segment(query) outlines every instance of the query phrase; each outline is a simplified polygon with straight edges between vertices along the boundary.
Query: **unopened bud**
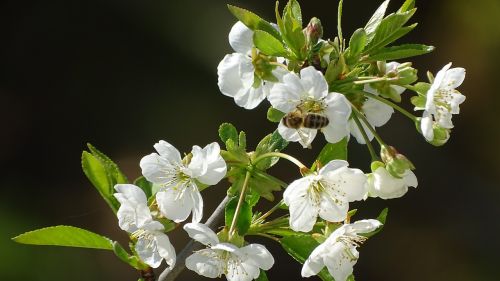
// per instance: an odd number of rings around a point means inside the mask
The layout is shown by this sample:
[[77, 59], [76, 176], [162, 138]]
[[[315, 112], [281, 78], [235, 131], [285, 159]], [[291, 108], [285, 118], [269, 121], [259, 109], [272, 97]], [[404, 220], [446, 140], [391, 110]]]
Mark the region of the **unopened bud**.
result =
[[431, 144], [435, 146], [441, 146], [445, 144], [446, 144], [450, 137], [450, 130], [442, 127], [436, 124], [433, 126], [433, 130], [434, 136], [433, 140], [429, 142]]
[[400, 178], [404, 176], [407, 170], [411, 170], [415, 169], [413, 163], [409, 160], [404, 155], [399, 153], [394, 147], [390, 146], [382, 146], [381, 151], [381, 157], [385, 164], [386, 162], [386, 168], [389, 173], [395, 177]]
[[309, 46], [312, 47], [317, 44], [320, 38], [322, 38], [323, 34], [323, 28], [321, 23], [319, 19], [315, 17], [312, 17], [309, 23], [304, 30], [304, 34], [305, 36]]

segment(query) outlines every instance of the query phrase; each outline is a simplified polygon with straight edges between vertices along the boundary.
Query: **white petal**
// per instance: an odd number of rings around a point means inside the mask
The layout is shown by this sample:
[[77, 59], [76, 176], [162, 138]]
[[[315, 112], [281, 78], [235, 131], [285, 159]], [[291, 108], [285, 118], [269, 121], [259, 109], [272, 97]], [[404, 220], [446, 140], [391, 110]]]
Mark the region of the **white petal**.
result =
[[322, 192], [320, 198], [321, 202], [320, 203], [319, 216], [325, 220], [332, 222], [338, 222], [342, 221], [346, 219], [349, 206], [347, 199], [343, 196], [332, 196], [332, 194], [328, 192]]
[[181, 187], [179, 188], [168, 188], [163, 191], [158, 192], [156, 195], [156, 199], [161, 213], [166, 217], [176, 222], [180, 222], [185, 221], [191, 212], [193, 208], [193, 202], [191, 196], [182, 190], [190, 188], [188, 187]]
[[443, 79], [443, 83], [448, 87], [452, 88], [456, 88], [460, 86], [463, 82], [465, 78], [465, 69], [463, 68], [452, 68], [448, 70], [447, 70]]
[[153, 268], [155, 268], [159, 267], [163, 259], [160, 255], [157, 249], [155, 242], [147, 238], [151, 238], [148, 236], [144, 236], [146, 237], [140, 237], [137, 242], [135, 246], [135, 249], [141, 260]]
[[239, 21], [233, 25], [229, 34], [229, 42], [231, 46], [236, 52], [247, 55], [251, 54], [251, 52], [253, 45], [253, 31], [243, 24], [243, 23]]
[[223, 274], [224, 265], [224, 261], [218, 258], [214, 258], [217, 254], [217, 252], [211, 249], [204, 249], [194, 253], [187, 258], [185, 262], [187, 268], [203, 276], [210, 278], [217, 278]]
[[331, 160], [324, 166], [320, 170], [318, 174], [320, 175], [324, 175], [327, 173], [332, 172], [344, 167], [348, 167], [348, 162], [344, 160]]
[[201, 182], [205, 184], [212, 185], [216, 184], [226, 175], [227, 169], [226, 163], [220, 154], [220, 147], [218, 143], [214, 142], [204, 147], [201, 153], [196, 152], [196, 156], [193, 146], [193, 157], [189, 166], [191, 168], [191, 163], [195, 166], [202, 166], [198, 163], [194, 163], [197, 162], [206, 163], [206, 167], [202, 171], [196, 178]]
[[278, 131], [283, 138], [288, 141], [293, 142], [299, 142], [304, 148], [308, 148], [313, 141], [317, 134], [317, 130], [313, 129], [304, 128], [294, 129], [286, 127], [281, 121], [278, 126]]
[[366, 220], [360, 220], [350, 224], [349, 226], [350, 230], [356, 234], [361, 233], [369, 233], [374, 231], [381, 226], [383, 225], [380, 221], [372, 219], [368, 219]]
[[157, 232], [155, 236], [158, 252], [161, 257], [165, 259], [166, 263], [171, 267], [175, 266], [176, 260], [176, 253], [174, 248], [170, 242], [168, 237], [165, 233]]
[[244, 55], [238, 53], [234, 53], [225, 56], [218, 66], [218, 85], [221, 93], [227, 96], [234, 97], [243, 93], [246, 93], [249, 88], [253, 85], [254, 73], [254, 68], [250, 58]]
[[183, 226], [184, 230], [188, 233], [189, 237], [205, 245], [209, 245], [209, 246], [218, 244], [219, 240], [217, 236], [209, 227], [204, 224], [200, 223], [188, 223]]
[[162, 140], [159, 141], [159, 142], [154, 145], [154, 147], [161, 157], [169, 161], [170, 163], [174, 164], [180, 164], [181, 162], [181, 156], [178, 150], [173, 146], [167, 142]]
[[309, 94], [309, 96], [316, 100], [320, 100], [325, 97], [328, 93], [328, 85], [322, 73], [314, 68], [313, 65], [305, 68], [300, 71], [301, 77], [301, 82], [305, 91]]
[[373, 172], [372, 187], [371, 185], [370, 195], [384, 199], [388, 199], [399, 198], [403, 196], [408, 190], [408, 186], [404, 179], [398, 178], [393, 177], [384, 167], [380, 167]]
[[225, 251], [231, 253], [233, 253], [239, 250], [240, 249], [236, 246], [230, 243], [219, 243], [211, 247], [212, 249], [216, 250], [220, 250]]
[[338, 191], [342, 192], [349, 202], [357, 201], [363, 199], [367, 191], [365, 183], [366, 183], [366, 176], [361, 170], [344, 167], [338, 169], [333, 172], [325, 173], [322, 175], [325, 181], [329, 183], [328, 185]]
[[349, 134], [348, 126], [348, 122], [351, 112], [351, 108], [349, 103], [346, 98], [342, 95], [338, 93], [329, 93], [324, 101], [327, 107], [325, 110], [325, 113], [328, 118], [330, 122], [326, 127], [322, 129], [326, 140], [331, 143], [335, 143], [341, 140]]
[[[360, 144], [366, 144], [366, 143], [356, 122], [352, 119], [350, 119], [348, 125], [351, 135], [355, 137], [357, 142]], [[374, 136], [373, 134], [369, 129], [364, 122], [360, 122], [362, 125], [367, 136], [370, 141], [373, 140]]]
[[[135, 208], [128, 204], [122, 204], [117, 212], [117, 216], [119, 223], [119, 227], [123, 230], [128, 232], [131, 233], [135, 232], [138, 228], [136, 224], [136, 213]], [[116, 198], [116, 193], [115, 196]]]
[[176, 165], [180, 165], [180, 160], [177, 162], [170, 162], [162, 157], [156, 153], [151, 154], [143, 157], [140, 162], [140, 166], [142, 170], [142, 175], [149, 181], [158, 184], [162, 185], [171, 182], [172, 178], [176, 172]]
[[407, 185], [411, 187], [417, 187], [418, 185], [418, 181], [416, 176], [411, 170], [407, 170], [404, 176], [403, 175], [403, 179], [406, 184]]
[[192, 222], [196, 223], [200, 222], [203, 216], [203, 200], [200, 192], [196, 189], [197, 190], [191, 190], [193, 191], [189, 194], [193, 203], [192, 216]]
[[260, 84], [260, 86], [256, 88], [252, 86], [248, 88], [246, 92], [241, 92], [234, 96], [235, 101], [237, 105], [246, 109], [253, 109], [256, 107], [266, 98], [267, 94], [264, 90], [264, 86]]
[[370, 124], [376, 127], [379, 127], [387, 123], [390, 119], [395, 110], [391, 107], [377, 100], [369, 98], [369, 99], [365, 101], [362, 108], [364, 113]]
[[272, 267], [274, 263], [274, 259], [270, 252], [262, 245], [258, 244], [249, 244], [239, 250], [239, 253], [244, 255], [253, 262], [254, 265], [264, 270], [268, 270]]
[[115, 189], [119, 192], [114, 194], [115, 198], [121, 203], [120, 207], [117, 213], [120, 228], [129, 232], [134, 232], [137, 228], [141, 228], [145, 225], [152, 222], [152, 217], [149, 209], [147, 205], [147, 199], [141, 188], [131, 184], [116, 184]]
[[335, 281], [346, 281], [349, 276], [353, 273], [353, 267], [357, 261], [359, 254], [354, 247], [350, 249], [352, 254], [355, 258], [353, 259], [346, 254], [346, 250], [342, 243], [335, 243], [330, 250], [332, 252], [327, 255], [324, 259], [325, 264], [327, 267], [330, 274], [334, 277]]
[[427, 141], [433, 141], [434, 137], [433, 124], [433, 118], [431, 114], [427, 111], [424, 111], [421, 120], [421, 130], [423, 135]]
[[227, 270], [226, 277], [228, 281], [250, 281], [257, 278], [260, 274], [260, 271], [258, 267], [252, 264], [245, 262], [238, 263], [238, 261], [230, 261], [229, 263], [228, 261], [228, 266]]
[[132, 184], [116, 184], [114, 187], [116, 191], [120, 192], [119, 193], [115, 193], [115, 196], [120, 203], [122, 204], [131, 203], [135, 205], [147, 205], [147, 199], [145, 194], [143, 190], [140, 188]]
[[283, 83], [275, 83], [271, 89], [268, 98], [269, 101], [273, 107], [285, 113], [288, 113], [296, 109], [296, 107], [300, 102], [301, 95], [304, 91], [304, 90], [300, 82], [300, 78], [294, 73], [289, 73], [283, 76]]
[[302, 277], [309, 277], [315, 275], [316, 275], [322, 270], [325, 265], [323, 261], [323, 252], [328, 249], [325, 249], [325, 242], [314, 249], [310, 255], [304, 263], [301, 272]]
[[316, 221], [319, 211], [317, 206], [310, 197], [308, 190], [311, 184], [311, 177], [308, 177], [299, 179], [291, 183], [284, 192], [283, 196], [285, 204], [289, 205], [290, 217], [290, 226], [293, 230], [298, 231], [307, 232], [311, 231]]

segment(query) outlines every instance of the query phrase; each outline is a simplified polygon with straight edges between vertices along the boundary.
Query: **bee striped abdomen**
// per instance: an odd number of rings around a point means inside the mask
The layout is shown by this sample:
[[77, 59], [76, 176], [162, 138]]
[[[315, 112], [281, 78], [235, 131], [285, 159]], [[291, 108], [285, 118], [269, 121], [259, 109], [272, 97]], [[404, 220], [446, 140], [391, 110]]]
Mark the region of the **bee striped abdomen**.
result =
[[326, 116], [318, 114], [313, 113], [309, 113], [304, 117], [303, 124], [304, 127], [312, 129], [320, 129], [325, 127], [329, 124], [329, 120]]

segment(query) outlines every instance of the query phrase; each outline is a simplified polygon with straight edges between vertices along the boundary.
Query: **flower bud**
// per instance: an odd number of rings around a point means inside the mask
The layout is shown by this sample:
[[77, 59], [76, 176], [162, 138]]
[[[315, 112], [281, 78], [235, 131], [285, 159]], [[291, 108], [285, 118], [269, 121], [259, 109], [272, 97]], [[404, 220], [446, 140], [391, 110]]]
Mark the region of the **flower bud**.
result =
[[405, 174], [407, 170], [411, 170], [415, 169], [415, 168], [411, 161], [407, 159], [404, 155], [399, 153], [394, 147], [390, 146], [382, 146], [381, 151], [381, 157], [385, 164], [386, 162], [386, 168], [388, 172], [395, 177], [402, 178]]
[[433, 127], [434, 137], [435, 138], [431, 141], [429, 143], [435, 146], [441, 146], [443, 145], [449, 140], [450, 136], [450, 130], [442, 127], [435, 123]]
[[319, 19], [315, 17], [312, 17], [309, 23], [304, 30], [304, 34], [306, 38], [309, 47], [311, 48], [315, 45], [316, 45], [319, 39], [322, 38], [323, 34], [323, 28]]
[[418, 80], [417, 74], [417, 70], [409, 66], [401, 67], [406, 64], [401, 64], [397, 69], [398, 75], [399, 77], [394, 84], [401, 85], [407, 85], [413, 83]]

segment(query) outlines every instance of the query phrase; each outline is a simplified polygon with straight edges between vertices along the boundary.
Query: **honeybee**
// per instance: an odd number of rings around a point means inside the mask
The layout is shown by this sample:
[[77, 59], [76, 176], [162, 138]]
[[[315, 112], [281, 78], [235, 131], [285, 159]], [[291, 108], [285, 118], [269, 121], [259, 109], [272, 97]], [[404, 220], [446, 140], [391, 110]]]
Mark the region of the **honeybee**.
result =
[[297, 110], [291, 112], [284, 116], [282, 120], [283, 125], [289, 128], [296, 129], [304, 128], [313, 129], [320, 129], [326, 127], [329, 123], [329, 119], [324, 115], [316, 113], [306, 113], [304, 114], [301, 110], [297, 109]]
[[[304, 114], [300, 109], [296, 109], [296, 110], [289, 113], [283, 117], [282, 122], [284, 126], [296, 130], [298, 135], [300, 138], [303, 145], [307, 143], [309, 138], [308, 134], [302, 130], [300, 130], [304, 128], [309, 129], [315, 129], [317, 130], [326, 127], [329, 123], [329, 118], [322, 114], [309, 112]], [[309, 144], [307, 148], [312, 148]]]

